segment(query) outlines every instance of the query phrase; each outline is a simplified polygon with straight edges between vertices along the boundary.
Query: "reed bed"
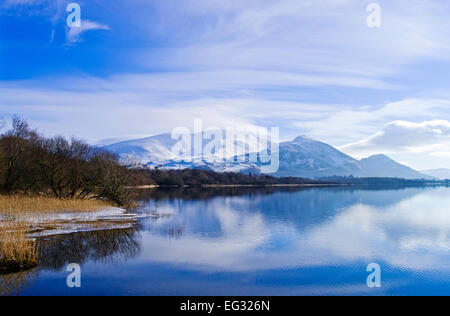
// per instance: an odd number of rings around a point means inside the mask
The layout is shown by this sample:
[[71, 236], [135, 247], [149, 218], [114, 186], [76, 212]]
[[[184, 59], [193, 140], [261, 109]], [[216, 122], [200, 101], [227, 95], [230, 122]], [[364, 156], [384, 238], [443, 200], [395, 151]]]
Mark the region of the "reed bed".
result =
[[12, 195], [0, 195], [0, 274], [23, 270], [33, 267], [37, 264], [38, 254], [38, 247], [35, 240], [26, 236], [35, 229], [50, 229], [56, 227], [62, 223], [55, 222], [42, 225], [41, 220], [53, 215], [54, 214], [95, 212], [112, 207], [109, 203], [100, 200], [78, 199], [61, 199], [38, 196]]
[[88, 212], [97, 211], [111, 206], [111, 204], [107, 202], [99, 200], [81, 199], [61, 199], [48, 197], [15, 195], [0, 195], [0, 214], [6, 215], [30, 213], [50, 214], [53, 213], [76, 212]]
[[26, 232], [26, 227], [20, 223], [16, 223], [4, 223], [0, 228], [0, 273], [5, 273], [27, 269], [33, 267], [37, 264], [38, 254], [38, 249], [35, 240], [28, 238]]

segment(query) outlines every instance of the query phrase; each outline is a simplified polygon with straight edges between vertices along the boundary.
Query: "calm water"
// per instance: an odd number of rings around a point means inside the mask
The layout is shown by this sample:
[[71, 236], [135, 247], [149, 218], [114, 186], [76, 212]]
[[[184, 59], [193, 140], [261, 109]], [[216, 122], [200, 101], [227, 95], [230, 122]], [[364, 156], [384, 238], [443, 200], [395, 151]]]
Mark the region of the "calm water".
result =
[[[110, 232], [76, 234], [44, 239], [41, 245], [42, 259], [38, 270], [1, 277], [1, 293], [28, 295], [352, 295], [356, 294], [369, 295], [450, 295], [450, 188], [413, 188], [393, 190], [374, 190], [333, 188], [313, 188], [309, 189], [259, 190], [242, 189], [226, 190], [143, 191], [140, 199], [143, 203], [139, 213], [159, 212], [165, 216], [142, 219], [137, 228]], [[82, 267], [82, 288], [72, 289], [66, 287], [66, 266], [70, 263], [79, 263]], [[369, 289], [366, 284], [368, 263], [378, 263], [382, 270], [382, 288]]]

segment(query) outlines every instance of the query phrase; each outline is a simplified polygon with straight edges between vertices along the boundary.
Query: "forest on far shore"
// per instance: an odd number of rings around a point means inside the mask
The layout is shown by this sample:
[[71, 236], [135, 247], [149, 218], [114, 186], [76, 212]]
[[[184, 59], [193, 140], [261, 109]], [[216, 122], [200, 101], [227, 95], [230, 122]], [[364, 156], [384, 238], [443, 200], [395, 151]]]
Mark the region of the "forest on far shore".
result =
[[412, 180], [393, 178], [360, 178], [335, 176], [326, 178], [317, 179], [313, 179], [293, 177], [286, 177], [280, 178], [268, 175], [245, 174], [241, 173], [227, 172], [221, 173], [209, 170], [195, 169], [171, 170], [140, 168], [132, 169], [134, 182], [136, 186], [148, 185], [171, 186], [191, 186], [214, 185], [250, 185], [259, 186], [282, 185], [304, 185], [308, 184], [315, 185], [337, 185], [370, 186], [407, 186], [442, 185], [448, 183], [444, 181], [418, 180]]

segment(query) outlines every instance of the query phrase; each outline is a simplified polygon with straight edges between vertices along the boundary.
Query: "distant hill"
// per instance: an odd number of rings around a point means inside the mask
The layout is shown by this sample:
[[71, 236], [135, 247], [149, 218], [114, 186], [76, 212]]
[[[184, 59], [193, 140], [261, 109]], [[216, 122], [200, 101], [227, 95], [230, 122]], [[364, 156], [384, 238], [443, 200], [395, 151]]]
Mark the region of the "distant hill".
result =
[[407, 179], [434, 179], [434, 177], [421, 173], [406, 166], [396, 162], [385, 155], [376, 155], [360, 160], [359, 161], [341, 152], [335, 148], [327, 144], [311, 139], [304, 137], [298, 137], [292, 141], [280, 144], [280, 169], [274, 176], [285, 177], [291, 176], [298, 177], [319, 178], [329, 176], [341, 176], [368, 177], [391, 177]]
[[[422, 173], [398, 163], [384, 155], [376, 155], [362, 160], [358, 160], [338, 150], [332, 146], [300, 135], [292, 141], [279, 143], [279, 154], [280, 162], [278, 171], [272, 175], [279, 177], [291, 177], [318, 178], [330, 176], [379, 177], [386, 177], [410, 179], [434, 179], [434, 176]], [[103, 147], [118, 154], [125, 159], [131, 159], [150, 167], [158, 167], [168, 169], [193, 168], [223, 172], [259, 173], [263, 164], [259, 163], [241, 162], [233, 161], [233, 157], [227, 157], [226, 162], [223, 158], [225, 154], [221, 151], [196, 157], [193, 161], [185, 157], [172, 153], [172, 147], [178, 142], [171, 138], [170, 134], [162, 134], [146, 138], [121, 142]], [[258, 154], [267, 149], [260, 144], [248, 144], [248, 139], [242, 139], [234, 141], [238, 158], [243, 158], [247, 148], [257, 148]]]
[[385, 155], [379, 154], [360, 160], [360, 162], [363, 172], [361, 176], [372, 177], [392, 177], [393, 174], [396, 178], [412, 179], [435, 179], [435, 177], [419, 172], [411, 168], [396, 162]]
[[441, 180], [446, 180], [450, 179], [450, 169], [441, 168], [441, 169], [423, 170], [421, 172], [428, 175], [438, 179]]

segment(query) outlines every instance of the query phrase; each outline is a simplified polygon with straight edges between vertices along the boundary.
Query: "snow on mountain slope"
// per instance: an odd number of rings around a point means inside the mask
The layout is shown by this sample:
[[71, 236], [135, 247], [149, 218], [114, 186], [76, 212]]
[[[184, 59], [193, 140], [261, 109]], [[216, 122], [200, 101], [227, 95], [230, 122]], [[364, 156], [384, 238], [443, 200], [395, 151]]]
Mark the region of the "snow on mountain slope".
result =
[[[214, 136], [204, 134], [203, 145], [204, 150], [203, 154], [191, 156], [191, 153], [178, 154], [172, 149], [178, 140], [172, 138], [170, 134], [163, 134], [141, 139], [122, 142], [103, 147], [118, 154], [123, 158], [130, 158], [150, 167], [157, 166], [170, 169], [189, 168], [196, 168], [207, 169], [222, 172], [226, 171], [259, 173], [264, 165], [268, 165], [260, 162], [250, 162], [248, 152], [261, 153], [271, 147], [266, 138], [258, 142], [255, 134], [248, 137], [248, 133], [235, 132], [236, 138], [231, 142], [234, 151], [226, 150], [226, 130], [217, 130]], [[433, 179], [433, 177], [419, 172], [396, 162], [385, 155], [376, 155], [359, 161], [343, 153], [330, 145], [301, 136], [292, 141], [279, 143], [279, 169], [274, 175], [280, 177], [294, 177], [315, 178], [331, 176], [380, 177], [393, 177], [409, 179]], [[195, 134], [190, 134], [193, 154], [194, 138], [203, 135]], [[215, 149], [210, 152], [206, 150], [211, 142], [215, 142]]]
[[[236, 156], [240, 156], [250, 152], [260, 152], [271, 146], [267, 135], [237, 130], [210, 130], [208, 132], [186, 135], [190, 141], [191, 146], [186, 145], [183, 152], [174, 149], [175, 144], [180, 143], [180, 139], [174, 139], [171, 134], [162, 134], [140, 139], [121, 142], [103, 147], [104, 148], [120, 155], [122, 159], [131, 159], [143, 164], [151, 166], [163, 165], [167, 167], [195, 167], [207, 166], [211, 169], [225, 171], [229, 168], [234, 169], [239, 169], [239, 165], [225, 163]], [[247, 164], [241, 168], [249, 168]], [[233, 139], [228, 143], [226, 139]], [[200, 146], [196, 146], [197, 142], [200, 142]]]
[[106, 146], [103, 148], [118, 154], [123, 158], [132, 158], [143, 164], [150, 163], [163, 163], [167, 161], [173, 160], [179, 157], [173, 153], [171, 149], [176, 144], [176, 140], [172, 139], [170, 134], [162, 134], [154, 136], [140, 139], [121, 142]]
[[315, 178], [318, 177], [336, 175], [355, 175], [361, 172], [358, 161], [351, 157], [339, 151], [330, 145], [300, 136], [290, 142], [280, 143], [280, 167], [275, 176], [289, 176]]

